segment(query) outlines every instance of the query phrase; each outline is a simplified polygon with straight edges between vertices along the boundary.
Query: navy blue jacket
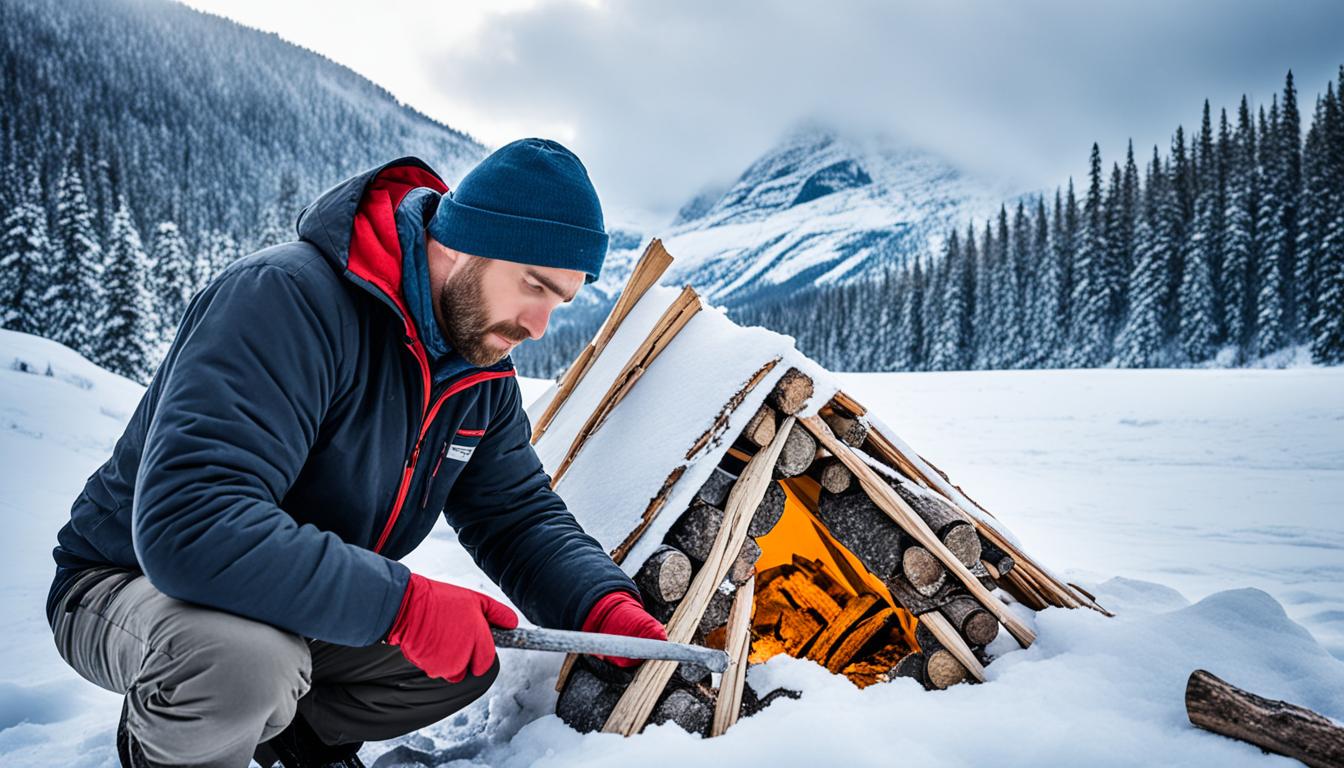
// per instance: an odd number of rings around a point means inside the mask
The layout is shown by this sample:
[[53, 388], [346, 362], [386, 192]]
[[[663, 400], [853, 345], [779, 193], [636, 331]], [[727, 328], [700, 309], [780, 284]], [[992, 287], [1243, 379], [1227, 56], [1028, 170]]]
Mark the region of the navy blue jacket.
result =
[[398, 560], [425, 539], [441, 510], [471, 555], [530, 621], [542, 626], [578, 629], [597, 598], [616, 589], [639, 590], [576, 521], [556, 494], [529, 441], [530, 429], [510, 358], [488, 368], [471, 367], [432, 384], [428, 358], [401, 294], [402, 257], [394, 212], [407, 192], [419, 186], [446, 193], [444, 182], [418, 158], [404, 158], [351, 178], [322, 194], [298, 218], [299, 241], [268, 248], [233, 262], [191, 300], [174, 341], [107, 462], [90, 477], [59, 536], [48, 615], [79, 570], [104, 563], [142, 570], [156, 587], [170, 596], [257, 619], [307, 637], [360, 647], [384, 638], [396, 613], [410, 573]]

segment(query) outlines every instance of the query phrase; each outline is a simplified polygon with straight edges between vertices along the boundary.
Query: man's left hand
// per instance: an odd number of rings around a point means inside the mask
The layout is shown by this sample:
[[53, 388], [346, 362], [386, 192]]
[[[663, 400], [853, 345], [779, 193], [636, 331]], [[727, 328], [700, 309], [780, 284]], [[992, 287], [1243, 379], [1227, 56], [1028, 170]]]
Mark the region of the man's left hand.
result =
[[[582, 625], [582, 630], [586, 632], [596, 632], [662, 640], [668, 640], [664, 625], [648, 613], [636, 597], [621, 589], [607, 594], [596, 602]], [[619, 667], [635, 667], [644, 660], [598, 655], [603, 659]]]

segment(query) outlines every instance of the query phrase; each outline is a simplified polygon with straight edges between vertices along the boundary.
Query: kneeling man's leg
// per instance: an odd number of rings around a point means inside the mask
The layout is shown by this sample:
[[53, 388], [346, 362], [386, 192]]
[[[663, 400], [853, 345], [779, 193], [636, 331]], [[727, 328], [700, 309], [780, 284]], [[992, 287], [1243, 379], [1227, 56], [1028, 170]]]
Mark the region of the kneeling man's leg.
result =
[[323, 742], [333, 745], [352, 742], [383, 740], [408, 733], [439, 721], [485, 694], [500, 672], [498, 657], [486, 673], [478, 677], [468, 675], [456, 684], [430, 677], [405, 659], [397, 647], [384, 644], [361, 647], [349, 647], [318, 641], [309, 641], [312, 660], [312, 688], [298, 703], [299, 712]]
[[86, 679], [127, 697], [127, 722], [130, 733], [151, 764], [185, 766], [247, 766], [257, 742], [281, 732], [294, 716], [298, 700], [311, 686], [311, 658], [306, 644], [301, 637], [264, 623], [170, 598], [153, 587], [143, 575], [116, 571], [73, 597], [77, 604], [59, 606], [54, 627], [57, 646], [64, 659]]

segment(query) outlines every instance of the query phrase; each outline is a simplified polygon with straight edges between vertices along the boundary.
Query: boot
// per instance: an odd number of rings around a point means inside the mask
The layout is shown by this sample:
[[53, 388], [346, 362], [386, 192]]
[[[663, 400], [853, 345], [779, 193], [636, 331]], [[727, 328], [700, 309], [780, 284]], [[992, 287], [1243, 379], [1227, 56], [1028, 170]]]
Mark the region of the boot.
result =
[[260, 765], [270, 767], [276, 759], [286, 768], [366, 768], [357, 755], [364, 742], [356, 742], [338, 745], [327, 745], [320, 740], [302, 715], [296, 713], [290, 724], [276, 736], [260, 744], [254, 756]]

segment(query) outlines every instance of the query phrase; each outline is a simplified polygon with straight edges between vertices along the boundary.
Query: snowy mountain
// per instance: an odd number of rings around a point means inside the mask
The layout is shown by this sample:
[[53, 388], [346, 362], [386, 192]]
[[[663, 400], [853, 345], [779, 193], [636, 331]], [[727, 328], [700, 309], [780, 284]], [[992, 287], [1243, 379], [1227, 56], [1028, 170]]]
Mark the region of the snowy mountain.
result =
[[853, 136], [814, 121], [793, 126], [781, 140], [748, 166], [731, 185], [709, 185], [685, 203], [670, 223], [608, 221], [613, 237], [601, 280], [582, 291], [574, 306], [556, 313], [546, 341], [521, 348], [514, 356], [528, 373], [545, 376], [563, 368], [589, 339], [606, 314], [652, 236], [661, 238], [675, 260], [661, 282], [666, 285], [691, 284], [710, 302], [736, 310], [750, 309], [812, 289], [866, 281], [908, 264], [916, 255], [937, 256], [947, 230], [990, 215], [1011, 193], [997, 184], [968, 175], [944, 160], [886, 136]]
[[689, 200], [668, 230], [658, 234], [676, 259], [665, 283], [691, 282], [712, 302], [733, 307], [814, 285], [841, 283], [878, 276], [887, 268], [904, 266], [918, 254], [936, 254], [947, 230], [988, 214], [1007, 196], [1004, 190], [960, 171], [947, 161], [885, 136], [855, 137], [815, 122], [796, 126], [777, 144], [752, 163], [734, 183], [710, 202], [714, 189]]
[[[408, 736], [364, 746], [367, 764], [494, 766], [767, 765], [890, 765], [892, 753], [929, 765], [1263, 765], [1267, 759], [1257, 748], [1196, 730], [1186, 720], [1181, 698], [1187, 674], [1199, 666], [1247, 689], [1344, 719], [1344, 575], [1338, 554], [1344, 550], [1344, 446], [1337, 438], [1344, 415], [1344, 367], [1276, 371], [1082, 370], [843, 375], [844, 385], [971, 491], [1067, 580], [1082, 584], [1117, 616], [1050, 608], [1030, 617], [1039, 640], [1027, 650], [1000, 636], [987, 683], [931, 694], [905, 678], [861, 689], [812, 662], [779, 656], [749, 671], [749, 682], [760, 690], [784, 686], [803, 692], [799, 700], [781, 700], [717, 738], [702, 740], [666, 723], [633, 738], [573, 732], [553, 714], [560, 655], [503, 649], [500, 676], [487, 695], [452, 717]], [[113, 736], [122, 699], [79, 678], [58, 656], [43, 612], [55, 535], [86, 478], [109, 454], [144, 390], [49, 340], [0, 329], [0, 513], [7, 522], [0, 581], [0, 757], [7, 766], [117, 766]], [[443, 521], [405, 563], [419, 573], [503, 598]], [[523, 380], [525, 400], [540, 396], [549, 382]]]

